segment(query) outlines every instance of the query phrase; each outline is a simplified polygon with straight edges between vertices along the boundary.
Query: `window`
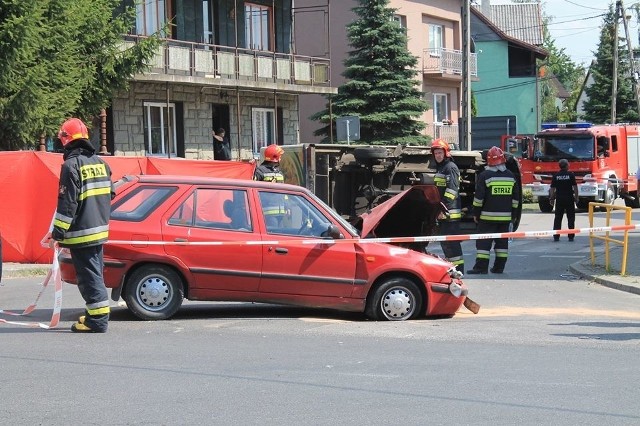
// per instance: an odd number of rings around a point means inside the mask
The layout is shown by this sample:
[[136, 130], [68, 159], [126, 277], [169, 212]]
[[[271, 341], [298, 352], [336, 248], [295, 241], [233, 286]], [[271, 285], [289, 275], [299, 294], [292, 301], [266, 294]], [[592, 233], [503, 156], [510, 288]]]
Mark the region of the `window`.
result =
[[434, 118], [434, 122], [440, 123], [449, 118], [448, 109], [447, 94], [439, 94], [435, 93], [433, 96], [433, 104]]
[[264, 6], [251, 3], [245, 3], [245, 43], [247, 48], [255, 50], [271, 50], [271, 39], [270, 35], [271, 31], [271, 8], [267, 6]]
[[397, 22], [400, 27], [406, 29], [407, 27], [406, 20], [406, 16], [394, 14], [392, 18], [393, 21]]
[[213, 31], [213, 20], [210, 18], [213, 16], [211, 10], [211, 5], [210, 7], [211, 2], [207, 0], [203, 0], [202, 3], [203, 11], [202, 9], [203, 17], [203, 43], [214, 44]]
[[442, 48], [444, 47], [443, 38], [443, 34], [444, 30], [442, 25], [430, 24], [429, 27], [429, 46], [430, 54], [434, 56], [440, 56]]
[[164, 26], [165, 20], [165, 0], [146, 0], [142, 1], [136, 2], [136, 30], [138, 35], [151, 35], [159, 31]]
[[274, 109], [262, 108], [253, 108], [252, 112], [253, 136], [253, 146], [254, 152], [259, 152], [262, 147], [265, 147], [276, 142], [275, 133], [275, 121], [276, 115]]
[[249, 213], [247, 192], [240, 190], [205, 188], [198, 188], [176, 210], [169, 219], [169, 224], [181, 226], [193, 226], [201, 228], [252, 231], [251, 219]]
[[144, 219], [170, 196], [176, 189], [176, 187], [146, 186], [142, 186], [137, 188], [113, 205], [111, 216], [111, 220], [134, 221], [141, 221]]
[[331, 221], [324, 216], [311, 202], [302, 196], [283, 193], [260, 191], [260, 200], [267, 231], [270, 234], [279, 234], [297, 236], [308, 236], [321, 237], [326, 236]]
[[176, 130], [175, 107], [173, 103], [168, 104], [168, 109], [166, 103], [162, 103], [144, 102], [144, 130], [145, 144], [147, 155], [173, 157], [177, 156], [176, 152], [176, 138], [177, 134]]

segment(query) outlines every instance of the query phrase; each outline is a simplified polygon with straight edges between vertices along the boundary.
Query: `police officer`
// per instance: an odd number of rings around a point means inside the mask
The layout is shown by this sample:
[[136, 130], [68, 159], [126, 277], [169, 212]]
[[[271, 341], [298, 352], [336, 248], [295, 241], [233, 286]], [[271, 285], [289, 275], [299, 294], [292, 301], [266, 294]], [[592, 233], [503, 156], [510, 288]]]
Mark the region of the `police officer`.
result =
[[69, 248], [77, 277], [79, 290], [86, 304], [86, 311], [70, 329], [74, 332], [95, 332], [102, 333], [107, 331], [110, 311], [108, 294], [103, 279], [103, 244], [107, 241], [112, 198], [114, 194], [109, 166], [98, 157], [89, 141], [87, 126], [78, 118], [71, 118], [62, 124], [58, 136], [64, 148], [63, 163], [60, 174], [58, 200], [51, 237], [62, 247]]
[[254, 173], [254, 180], [263, 181], [282, 183], [284, 182], [284, 176], [279, 167], [281, 157], [284, 151], [281, 147], [275, 144], [272, 144], [266, 147], [264, 154], [265, 159], [256, 169]]
[[[434, 177], [434, 182], [439, 191], [441, 203], [447, 209], [438, 215], [439, 229], [439, 233], [443, 235], [455, 235], [459, 233], [459, 223], [462, 217], [461, 210], [461, 202], [459, 196], [460, 173], [458, 168], [451, 158], [450, 148], [447, 142], [441, 139], [437, 139], [432, 142], [431, 149], [432, 154], [436, 163], [436, 173]], [[455, 265], [457, 270], [464, 273], [464, 259], [460, 241], [441, 241], [441, 246], [444, 254], [448, 261]]]
[[[575, 228], [575, 205], [578, 201], [578, 189], [575, 176], [569, 169], [569, 161], [562, 158], [559, 162], [560, 171], [555, 173], [553, 176], [550, 188], [549, 200], [552, 205], [555, 201], [555, 214], [553, 228], [555, 230], [561, 229], [563, 216], [566, 213], [569, 230]], [[554, 242], [558, 242], [560, 237], [558, 233], [553, 235]], [[568, 234], [569, 242], [574, 241], [575, 234]]]
[[[487, 166], [477, 177], [473, 206], [474, 221], [478, 224], [477, 229], [478, 233], [503, 233], [509, 231], [510, 223], [515, 220], [520, 198], [519, 193], [520, 189], [513, 173], [506, 168], [506, 161], [503, 151], [499, 148], [494, 146], [487, 152]], [[481, 239], [476, 241], [477, 254], [474, 267], [467, 274], [488, 274], [491, 247], [494, 241], [495, 259], [491, 273], [503, 273], [508, 255], [508, 238], [497, 238], [495, 239]]]

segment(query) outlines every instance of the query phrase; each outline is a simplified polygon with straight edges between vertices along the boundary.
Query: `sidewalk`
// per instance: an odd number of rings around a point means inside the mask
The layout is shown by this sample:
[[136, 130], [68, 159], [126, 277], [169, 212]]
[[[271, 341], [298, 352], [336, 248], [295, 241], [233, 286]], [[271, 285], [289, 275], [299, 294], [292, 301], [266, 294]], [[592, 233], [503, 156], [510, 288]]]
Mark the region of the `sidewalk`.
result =
[[[640, 295], [640, 233], [632, 231], [629, 235], [629, 243], [625, 276], [620, 275], [622, 256], [622, 246], [610, 243], [610, 271], [605, 270], [604, 241], [595, 241], [595, 264], [591, 266], [591, 259], [588, 257], [568, 266], [570, 271], [584, 279], [593, 281], [607, 287]], [[3, 263], [3, 278], [12, 278], [39, 275], [44, 276], [48, 272], [50, 265], [36, 264]]]
[[[636, 232], [630, 232], [628, 240], [628, 250], [625, 276], [621, 276], [620, 272], [622, 264], [622, 246], [614, 243], [609, 244], [610, 249], [609, 260], [609, 272], [605, 268], [605, 261], [604, 242], [599, 240], [595, 242], [595, 264], [591, 265], [591, 259], [588, 257], [573, 264], [569, 265], [569, 269], [575, 274], [581, 277], [598, 283], [607, 287], [640, 295], [640, 233]], [[615, 238], [622, 239], [622, 234], [618, 233]]]

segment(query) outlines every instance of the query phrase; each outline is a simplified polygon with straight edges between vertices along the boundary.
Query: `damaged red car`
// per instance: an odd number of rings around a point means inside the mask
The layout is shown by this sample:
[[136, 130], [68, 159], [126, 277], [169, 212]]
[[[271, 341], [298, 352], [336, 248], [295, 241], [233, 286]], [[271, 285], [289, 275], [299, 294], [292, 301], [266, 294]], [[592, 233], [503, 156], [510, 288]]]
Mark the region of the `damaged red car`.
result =
[[[175, 176], [126, 176], [116, 184], [116, 196], [112, 202], [109, 242], [104, 246], [104, 279], [114, 301], [122, 297], [133, 314], [144, 320], [170, 319], [179, 309], [184, 299], [199, 301], [239, 301], [281, 304], [359, 312], [374, 320], [406, 320], [429, 316], [453, 316], [466, 300], [467, 290], [458, 271], [446, 260], [424, 252], [424, 248], [363, 241], [361, 236], [378, 237], [431, 235], [439, 209], [437, 188], [428, 184], [414, 186], [375, 208], [354, 227], [305, 188], [291, 185], [239, 180]], [[59, 255], [64, 282], [75, 283], [75, 272], [67, 249]]]

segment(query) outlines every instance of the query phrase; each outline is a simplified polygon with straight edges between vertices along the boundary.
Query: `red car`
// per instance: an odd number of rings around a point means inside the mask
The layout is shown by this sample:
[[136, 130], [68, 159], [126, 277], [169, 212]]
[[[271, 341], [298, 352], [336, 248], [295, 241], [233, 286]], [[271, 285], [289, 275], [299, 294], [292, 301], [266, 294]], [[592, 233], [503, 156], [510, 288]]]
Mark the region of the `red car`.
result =
[[[184, 298], [202, 301], [245, 301], [284, 304], [361, 312], [375, 320], [404, 320], [427, 316], [453, 316], [465, 300], [467, 290], [452, 264], [438, 257], [407, 247], [363, 240], [356, 229], [305, 188], [289, 185], [240, 180], [173, 176], [127, 176], [116, 184], [117, 194], [112, 203], [109, 242], [104, 246], [105, 264], [104, 274], [106, 286], [112, 289], [112, 300], [123, 297], [128, 307], [137, 317], [147, 320], [168, 319], [177, 312]], [[419, 185], [399, 194], [364, 216], [359, 226], [365, 235], [382, 237], [430, 234], [438, 212], [438, 195], [435, 186]], [[75, 273], [68, 250], [63, 250], [60, 259], [63, 280], [75, 284]]]

